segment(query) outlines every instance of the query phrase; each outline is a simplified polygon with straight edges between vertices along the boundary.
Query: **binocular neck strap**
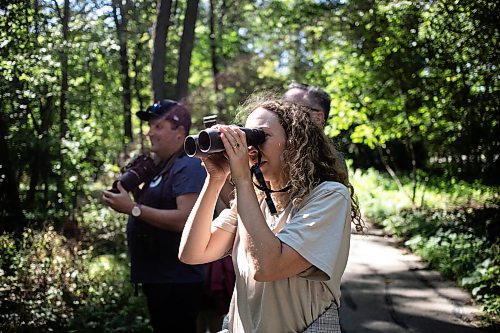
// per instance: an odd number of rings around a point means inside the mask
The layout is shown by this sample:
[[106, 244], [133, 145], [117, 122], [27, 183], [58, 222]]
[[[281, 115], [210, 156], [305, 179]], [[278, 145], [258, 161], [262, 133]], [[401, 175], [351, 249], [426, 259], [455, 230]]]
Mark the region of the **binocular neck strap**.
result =
[[282, 189], [278, 190], [272, 190], [268, 188], [260, 167], [261, 161], [261, 154], [260, 149], [256, 148], [258, 152], [258, 162], [251, 167], [250, 170], [255, 177], [259, 184], [253, 183], [257, 188], [265, 193], [265, 200], [271, 214], [275, 216], [277, 215], [277, 211], [271, 196], [271, 193], [280, 192], [287, 192], [291, 187], [290, 185]]

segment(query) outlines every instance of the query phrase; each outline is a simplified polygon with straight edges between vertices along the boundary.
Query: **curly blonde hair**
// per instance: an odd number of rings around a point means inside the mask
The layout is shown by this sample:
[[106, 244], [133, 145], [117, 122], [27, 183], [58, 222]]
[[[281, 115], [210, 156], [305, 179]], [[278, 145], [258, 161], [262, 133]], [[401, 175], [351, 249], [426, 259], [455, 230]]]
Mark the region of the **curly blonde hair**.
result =
[[[358, 201], [354, 194], [354, 187], [349, 183], [348, 176], [342, 166], [343, 161], [339, 160], [339, 154], [324, 133], [322, 128], [314, 121], [311, 115], [311, 111], [308, 107], [284, 101], [264, 94], [251, 97], [245, 104], [243, 112], [247, 115], [260, 107], [276, 114], [286, 134], [286, 145], [281, 158], [283, 165], [280, 183], [292, 186], [287, 194], [273, 193], [273, 197], [279, 208], [284, 208], [286, 201], [290, 200], [294, 206], [299, 207], [308, 194], [323, 181], [333, 181], [341, 183], [349, 189], [351, 197], [351, 219], [357, 231], [363, 231], [364, 222], [361, 216]], [[259, 197], [264, 195], [257, 191]]]

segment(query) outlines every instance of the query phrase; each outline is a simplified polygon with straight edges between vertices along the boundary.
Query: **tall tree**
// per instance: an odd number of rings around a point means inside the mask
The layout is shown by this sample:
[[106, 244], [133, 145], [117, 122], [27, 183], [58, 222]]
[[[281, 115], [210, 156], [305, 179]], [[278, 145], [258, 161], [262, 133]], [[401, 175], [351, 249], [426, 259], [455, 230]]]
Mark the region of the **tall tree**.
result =
[[187, 3], [183, 27], [183, 32], [180, 45], [177, 77], [175, 89], [175, 97], [178, 101], [187, 96], [188, 92], [188, 84], [190, 73], [191, 56], [195, 37], [195, 28], [198, 10], [199, 0], [188, 0]]
[[[64, 138], [68, 129], [67, 122], [68, 107], [67, 103], [68, 87], [68, 53], [69, 47], [64, 47], [60, 49], [61, 77], [61, 81], [60, 86], [61, 86], [59, 107], [60, 109], [60, 138]], [[62, 12], [57, 1], [54, 0], [54, 4], [61, 22], [62, 32], [62, 41], [65, 45], [69, 45], [69, 22], [71, 13], [70, 8], [70, 0], [65, 0]]]
[[[209, 5], [209, 41], [210, 51], [211, 63], [214, 91], [217, 99], [217, 97], [220, 89], [218, 81], [219, 65], [218, 61], [217, 40], [216, 36], [217, 36], [216, 30], [215, 28], [216, 12], [214, 0], [210, 0]], [[220, 31], [222, 32], [222, 28]]]
[[19, 193], [19, 185], [15, 175], [14, 164], [11, 158], [11, 154], [8, 143], [6, 139], [8, 135], [1, 104], [0, 105], [0, 179], [0, 201], [3, 203], [0, 206], [0, 231], [10, 231], [21, 230], [25, 225], [25, 218], [22, 209]]
[[151, 55], [151, 79], [153, 98], [156, 101], [166, 97], [165, 72], [166, 61], [165, 57], [166, 49], [166, 45], [168, 33], [168, 29], [170, 25], [170, 17], [172, 2], [171, 0], [158, 0], [157, 5], [157, 11], [156, 20], [153, 29], [153, 47]]
[[[64, 5], [62, 12], [56, 0], [54, 0], [54, 4], [61, 23], [62, 37], [62, 46], [59, 51], [60, 57], [61, 79], [59, 105], [60, 110], [59, 127], [59, 138], [62, 139], [66, 137], [68, 130], [68, 94], [69, 86], [68, 82], [69, 78], [68, 50], [70, 50], [69, 30], [69, 23], [71, 15], [70, 0], [64, 0]], [[45, 142], [39, 142], [38, 146], [33, 155], [33, 160], [31, 164], [32, 173], [31, 171], [30, 191], [27, 197], [27, 203], [32, 205], [31, 196], [39, 181], [38, 176], [41, 175], [45, 181], [45, 202], [49, 200], [47, 190], [48, 186], [48, 173], [52, 162], [49, 152], [49, 145]], [[52, 117], [51, 112], [51, 106], [52, 97], [46, 99], [48, 104], [44, 105], [40, 104], [40, 117], [41, 115], [40, 130], [42, 133], [39, 137], [48, 137], [53, 134], [48, 132]], [[55, 174], [55, 181], [58, 194], [65, 192], [65, 185], [61, 174]], [[62, 164], [63, 156], [61, 147], [58, 148], [56, 160]], [[58, 209], [65, 210], [64, 200], [57, 200]]]
[[122, 89], [123, 87], [122, 96], [123, 107], [124, 127], [124, 135], [131, 141], [133, 138], [132, 130], [131, 111], [132, 96], [131, 93], [131, 80], [129, 72], [128, 38], [128, 23], [129, 1], [125, 0], [125, 4], [120, 0], [113, 0], [112, 4], [113, 6], [113, 16], [118, 36], [120, 51], [120, 70], [122, 78]]

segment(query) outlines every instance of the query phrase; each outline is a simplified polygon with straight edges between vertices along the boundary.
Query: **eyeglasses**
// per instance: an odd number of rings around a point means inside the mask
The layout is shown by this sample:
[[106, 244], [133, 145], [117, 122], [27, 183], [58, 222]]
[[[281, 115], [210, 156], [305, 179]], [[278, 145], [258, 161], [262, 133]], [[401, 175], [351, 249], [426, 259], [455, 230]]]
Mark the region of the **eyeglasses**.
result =
[[319, 112], [324, 113], [324, 111], [320, 109], [312, 107], [307, 104], [303, 103], [295, 103], [300, 105], [304, 107], [305, 107], [314, 112]]
[[304, 106], [308, 107], [311, 111], [315, 112], [319, 112], [324, 113], [324, 111], [320, 109], [315, 108], [305, 105]]

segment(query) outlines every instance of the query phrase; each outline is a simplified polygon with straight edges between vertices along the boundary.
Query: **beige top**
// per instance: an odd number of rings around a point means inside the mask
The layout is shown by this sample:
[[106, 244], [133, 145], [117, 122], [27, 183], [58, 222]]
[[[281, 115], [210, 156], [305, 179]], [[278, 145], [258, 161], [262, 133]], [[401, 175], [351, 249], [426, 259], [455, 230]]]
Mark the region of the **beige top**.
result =
[[217, 227], [236, 234], [232, 252], [232, 256], [236, 274], [236, 283], [229, 311], [229, 332], [284, 332], [300, 332], [316, 319], [334, 301], [340, 306], [340, 281], [347, 262], [350, 240], [350, 208], [351, 202], [348, 189], [342, 184], [335, 182], [323, 182], [312, 191], [298, 210], [289, 206], [276, 218], [271, 216], [265, 203], [261, 203], [261, 209], [270, 228], [281, 241], [294, 249], [314, 266], [296, 276], [270, 282], [258, 282], [253, 279], [253, 272], [247, 256], [247, 252], [241, 243], [237, 225], [240, 221], [235, 208], [224, 210], [212, 224]]

